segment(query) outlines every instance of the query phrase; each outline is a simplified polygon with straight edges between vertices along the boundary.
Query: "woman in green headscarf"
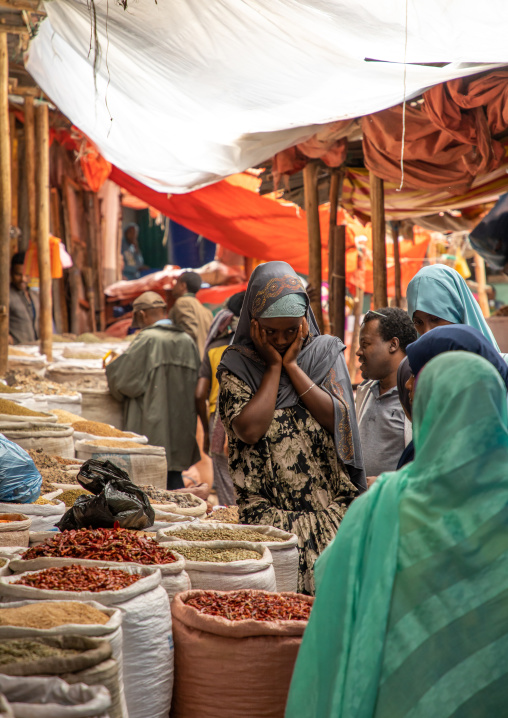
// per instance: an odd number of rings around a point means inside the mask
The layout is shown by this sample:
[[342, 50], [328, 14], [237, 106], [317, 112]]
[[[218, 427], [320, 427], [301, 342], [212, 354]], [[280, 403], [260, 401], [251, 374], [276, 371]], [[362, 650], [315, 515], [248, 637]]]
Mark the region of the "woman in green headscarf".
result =
[[407, 290], [408, 313], [413, 320], [417, 332], [421, 335], [429, 331], [435, 327], [450, 324], [464, 324], [479, 330], [487, 340], [491, 342], [495, 349], [499, 352], [499, 348], [493, 334], [484, 318], [479, 305], [461, 275], [454, 269], [442, 264], [437, 264], [424, 267], [418, 271], [409, 284]]
[[453, 351], [432, 359], [420, 373], [413, 406], [415, 460], [398, 472], [383, 474], [369, 491], [350, 506], [335, 540], [316, 563], [317, 596], [296, 664], [285, 718], [472, 718], [506, 715], [508, 699], [508, 472], [508, 441], [506, 389], [497, 370], [484, 358], [470, 353]]

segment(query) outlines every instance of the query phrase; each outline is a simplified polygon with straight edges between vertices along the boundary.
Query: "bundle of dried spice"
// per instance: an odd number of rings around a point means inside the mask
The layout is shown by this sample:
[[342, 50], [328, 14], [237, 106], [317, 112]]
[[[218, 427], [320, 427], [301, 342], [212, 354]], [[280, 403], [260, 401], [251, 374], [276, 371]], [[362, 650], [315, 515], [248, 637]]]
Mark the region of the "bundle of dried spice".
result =
[[205, 591], [187, 600], [185, 604], [195, 608], [201, 613], [214, 616], [219, 616], [234, 621], [248, 620], [267, 621], [283, 620], [300, 621], [308, 621], [312, 605], [306, 598], [297, 594], [281, 594], [258, 591], [239, 590], [220, 594], [213, 591]]
[[65, 531], [27, 550], [22, 556], [23, 561], [48, 556], [108, 561], [133, 562], [147, 565], [172, 563], [177, 560], [173, 553], [153, 539], [138, 535], [126, 529], [99, 529], [84, 529]]
[[72, 565], [60, 567], [50, 568], [22, 576], [12, 583], [47, 590], [56, 590], [78, 592], [86, 591], [91, 592], [113, 591], [126, 588], [143, 577], [138, 574], [131, 574], [119, 569], [109, 569]]

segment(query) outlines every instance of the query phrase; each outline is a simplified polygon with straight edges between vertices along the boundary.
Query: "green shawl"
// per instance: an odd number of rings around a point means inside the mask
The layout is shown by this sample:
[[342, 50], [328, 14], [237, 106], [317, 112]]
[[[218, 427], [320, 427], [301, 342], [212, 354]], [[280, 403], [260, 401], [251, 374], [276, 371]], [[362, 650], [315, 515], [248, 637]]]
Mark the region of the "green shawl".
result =
[[466, 352], [451, 352], [436, 357], [422, 370], [415, 397], [413, 421], [415, 460], [400, 471], [382, 475], [368, 492], [356, 500], [346, 514], [335, 539], [316, 563], [317, 596], [296, 664], [285, 718], [473, 718], [505, 714], [508, 695], [508, 530], [508, 442], [506, 390], [497, 371], [483, 358]]

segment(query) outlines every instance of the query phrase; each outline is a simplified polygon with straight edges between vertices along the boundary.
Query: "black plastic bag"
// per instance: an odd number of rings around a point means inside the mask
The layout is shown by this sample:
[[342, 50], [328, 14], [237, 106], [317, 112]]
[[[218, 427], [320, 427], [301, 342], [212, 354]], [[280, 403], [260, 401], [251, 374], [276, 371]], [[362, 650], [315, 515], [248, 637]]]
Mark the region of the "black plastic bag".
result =
[[91, 460], [83, 463], [77, 478], [82, 487], [94, 494], [94, 496], [79, 496], [75, 503], [64, 515], [57, 525], [60, 531], [83, 528], [112, 528], [117, 521], [121, 528], [142, 530], [154, 525], [155, 513], [146, 494], [130, 480], [128, 474], [109, 461]]

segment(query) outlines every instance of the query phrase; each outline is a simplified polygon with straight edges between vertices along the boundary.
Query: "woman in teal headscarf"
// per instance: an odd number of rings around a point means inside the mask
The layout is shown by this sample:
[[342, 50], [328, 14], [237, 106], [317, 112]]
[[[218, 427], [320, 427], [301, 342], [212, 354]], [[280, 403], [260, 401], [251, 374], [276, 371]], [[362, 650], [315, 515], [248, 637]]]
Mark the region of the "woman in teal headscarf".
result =
[[408, 313], [414, 322], [417, 332], [421, 335], [438, 326], [450, 324], [464, 324], [478, 329], [483, 335], [499, 352], [499, 348], [493, 334], [483, 316], [479, 305], [461, 275], [454, 269], [442, 264], [435, 264], [423, 268], [413, 277], [408, 286], [407, 291]]
[[233, 344], [225, 351], [218, 372], [220, 387], [219, 410], [228, 437], [229, 469], [236, 490], [241, 522], [272, 525], [298, 535], [299, 561], [298, 591], [309, 593], [314, 591], [313, 563], [333, 538], [349, 504], [366, 485], [352, 389], [343, 353], [345, 346], [339, 338], [320, 334], [301, 280], [286, 262], [269, 262], [256, 268], [250, 279]]
[[497, 370], [485, 358], [466, 352], [448, 352], [430, 361], [420, 373], [413, 406], [415, 460], [398, 472], [383, 474], [368, 492], [355, 501], [347, 513], [336, 538], [316, 564], [317, 596], [296, 664], [285, 718], [474, 718], [506, 714], [508, 701], [508, 472], [508, 441], [506, 389]]

